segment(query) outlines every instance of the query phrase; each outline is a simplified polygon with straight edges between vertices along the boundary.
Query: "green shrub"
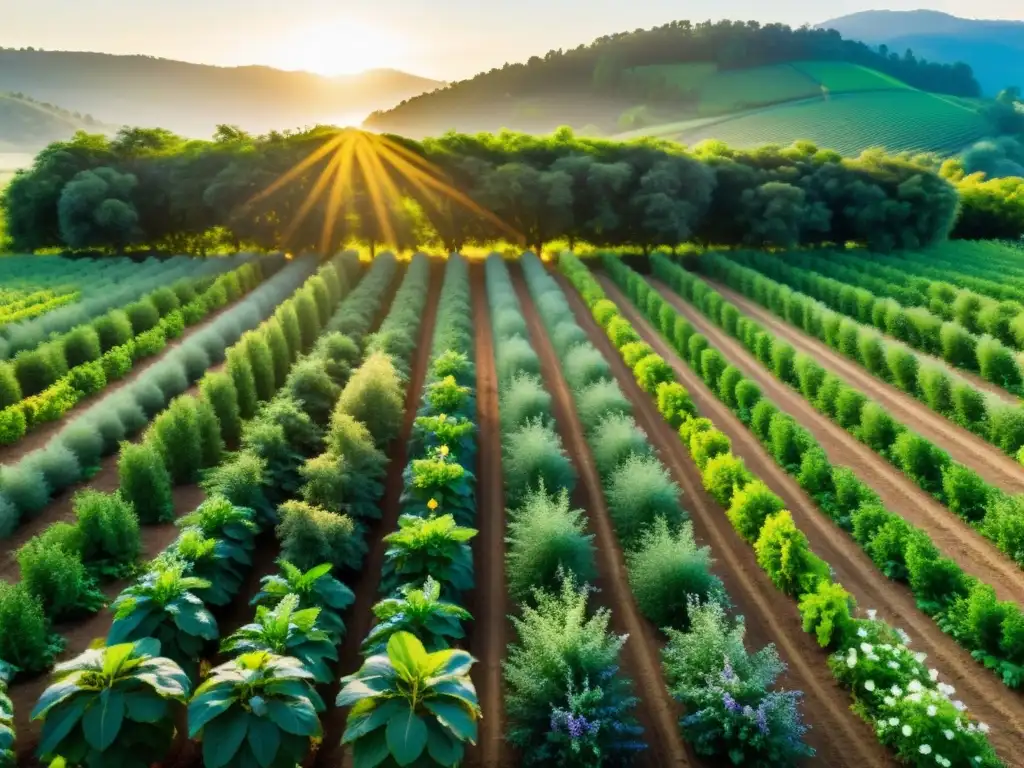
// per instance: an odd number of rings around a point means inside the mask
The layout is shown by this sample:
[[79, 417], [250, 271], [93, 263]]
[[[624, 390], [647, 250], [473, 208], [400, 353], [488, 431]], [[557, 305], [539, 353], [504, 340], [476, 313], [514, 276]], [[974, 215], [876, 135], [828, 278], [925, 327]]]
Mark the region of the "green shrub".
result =
[[529, 337], [526, 320], [518, 309], [513, 307], [507, 307], [495, 311], [492, 320], [492, 332], [495, 338], [501, 340], [509, 339], [517, 335], [525, 339]]
[[779, 340], [773, 344], [772, 355], [772, 369], [777, 378], [786, 383], [791, 383], [796, 381], [795, 365], [794, 359], [796, 354], [794, 348], [790, 345]]
[[262, 401], [269, 401], [274, 395], [276, 391], [276, 377], [273, 356], [263, 333], [259, 331], [251, 331], [242, 337], [240, 344], [243, 353], [248, 358], [253, 375], [257, 398]]
[[327, 561], [338, 568], [358, 569], [367, 550], [360, 527], [347, 515], [336, 514], [300, 501], [287, 501], [279, 507], [280, 523], [277, 528], [277, 537], [281, 544], [282, 557], [300, 569], [306, 570]]
[[992, 540], [1002, 552], [1011, 553], [1014, 560], [1018, 565], [1024, 564], [1024, 504], [1024, 498], [1020, 495], [1011, 496], [997, 493], [990, 498], [988, 510], [981, 528], [985, 536]]
[[804, 632], [814, 633], [819, 645], [824, 648], [833, 647], [842, 643], [851, 635], [854, 622], [852, 614], [856, 604], [853, 598], [841, 585], [824, 580], [818, 583], [817, 590], [800, 598], [799, 608], [803, 621]]
[[807, 446], [806, 433], [790, 415], [777, 411], [772, 417], [769, 424], [767, 444], [773, 456], [779, 464], [788, 470], [799, 465], [803, 453]]
[[89, 567], [104, 575], [115, 575], [126, 572], [125, 566], [132, 567], [142, 551], [139, 522], [132, 505], [124, 500], [119, 493], [104, 493], [89, 489], [85, 489], [76, 493], [72, 502], [75, 515], [79, 549], [83, 562]]
[[856, 433], [858, 437], [874, 450], [878, 452], [886, 451], [896, 438], [899, 428], [896, 422], [882, 406], [876, 402], [872, 401], [864, 404], [860, 417], [860, 426]]
[[619, 315], [617, 306], [611, 301], [607, 299], [601, 299], [594, 304], [591, 308], [592, 315], [602, 328], [606, 328], [611, 319]]
[[389, 357], [378, 352], [369, 356], [360, 368], [355, 371], [340, 396], [338, 407], [366, 425], [378, 446], [385, 445], [398, 436], [404, 415], [404, 391], [399, 375]]
[[232, 449], [237, 448], [241, 438], [242, 424], [236, 389], [230, 375], [222, 372], [210, 372], [200, 382], [200, 393], [203, 400], [211, 406], [216, 417], [221, 436], [227, 448]]
[[176, 339], [181, 337], [184, 331], [186, 325], [184, 316], [181, 311], [175, 310], [162, 319], [159, 327], [163, 330], [164, 334], [167, 339]]
[[694, 461], [698, 468], [703, 471], [711, 459], [731, 451], [731, 441], [725, 434], [716, 429], [712, 428], [691, 434], [688, 447]]
[[22, 517], [33, 516], [44, 508], [51, 498], [51, 491], [41, 470], [24, 462], [0, 468], [0, 492], [15, 506]]
[[197, 413], [202, 449], [202, 468], [207, 469], [218, 465], [222, 459], [225, 447], [217, 415], [211, 404], [203, 400], [195, 400], [197, 407]]
[[82, 479], [83, 473], [76, 456], [66, 446], [59, 442], [54, 442], [41, 449], [30, 454], [21, 460], [26, 468], [37, 469], [42, 475], [45, 485], [54, 493], [61, 491]]
[[301, 289], [294, 295], [295, 310], [299, 325], [301, 344], [301, 351], [306, 352], [312, 348], [320, 331], [320, 319], [315, 299], [309, 289]]
[[636, 424], [632, 417], [624, 414], [613, 414], [600, 421], [593, 430], [589, 440], [596, 468], [602, 477], [608, 476], [626, 459], [631, 455], [646, 456], [652, 455], [652, 449], [646, 435]]
[[848, 386], [842, 386], [835, 399], [834, 417], [841, 427], [849, 431], [855, 430], [861, 422], [862, 411], [867, 400], [864, 394]]
[[563, 574], [568, 574], [581, 583], [591, 582], [597, 575], [593, 535], [585, 532], [587, 528], [584, 511], [570, 508], [567, 490], [563, 489], [559, 494], [549, 494], [542, 487], [528, 492], [519, 506], [509, 510], [506, 561], [509, 595], [519, 604], [529, 601], [534, 589], [549, 591], [557, 589]]
[[[286, 337], [279, 321], [275, 318], [272, 318], [263, 325], [266, 341], [271, 353], [274, 371], [274, 381], [276, 389], [283, 386], [287, 378], [292, 362], [291, 354]], [[330, 346], [331, 342], [321, 338], [320, 346], [324, 351], [327, 358], [324, 362], [325, 369], [333, 379], [338, 372], [338, 365], [332, 357], [333, 347]], [[350, 372], [350, 367], [345, 366], [342, 379], [336, 379], [336, 383], [343, 384]], [[354, 343], [340, 334], [329, 334], [330, 337], [337, 336], [344, 339], [354, 347]], [[357, 347], [355, 357], [359, 358], [359, 352]]]
[[965, 368], [976, 368], [977, 360], [975, 348], [976, 341], [966, 329], [958, 323], [947, 322], [942, 325], [940, 332], [940, 342], [942, 358], [954, 366]]
[[727, 515], [732, 525], [743, 538], [751, 543], [756, 542], [767, 519], [784, 509], [783, 501], [760, 480], [755, 480], [744, 485], [736, 491], [727, 511]]
[[709, 345], [707, 338], [701, 334], [697, 333], [688, 338], [688, 360], [692, 368], [699, 372], [703, 372], [702, 363], [702, 355], [704, 351], [708, 349]]
[[540, 377], [541, 373], [540, 360], [530, 344], [525, 338], [514, 336], [496, 346], [496, 369], [499, 385], [504, 386], [514, 375], [522, 373], [530, 374]]
[[137, 360], [153, 356], [161, 352], [166, 346], [166, 335], [161, 327], [157, 327], [148, 331], [141, 333], [134, 338], [132, 347], [134, 360]]
[[738, 404], [736, 393], [737, 386], [741, 381], [745, 380], [743, 374], [739, 369], [732, 365], [728, 365], [722, 372], [719, 378], [718, 387], [718, 394], [723, 403], [732, 410], [737, 410]]
[[832, 466], [823, 450], [819, 446], [814, 446], [803, 453], [796, 479], [801, 488], [814, 498], [827, 514], [832, 515], [832, 500], [835, 491], [832, 479]]
[[814, 403], [816, 409], [834, 419], [836, 413], [837, 401], [840, 393], [846, 386], [844, 382], [835, 375], [827, 372], [819, 387]]
[[161, 317], [167, 316], [182, 305], [178, 297], [172, 289], [168, 287], [162, 287], [149, 294], [148, 298], [156, 308]]
[[577, 412], [585, 431], [593, 430], [604, 419], [614, 415], [630, 415], [632, 411], [632, 404], [623, 393], [616, 382], [612, 380], [603, 380], [591, 385], [578, 393], [576, 397]]
[[285, 391], [293, 397], [316, 424], [325, 427], [329, 424], [332, 412], [339, 397], [341, 390], [319, 361], [311, 358], [300, 361], [295, 365], [286, 381]]
[[49, 637], [48, 622], [41, 602], [29, 592], [24, 584], [12, 585], [0, 580], [0, 658], [27, 674], [44, 672], [51, 667], [56, 654], [60, 649], [60, 643], [56, 643]]
[[887, 348], [886, 357], [892, 380], [901, 390], [910, 394], [916, 394], [918, 387], [917, 379], [918, 371], [918, 359], [912, 352], [900, 345], [892, 344]]
[[762, 395], [760, 388], [752, 381], [742, 377], [737, 383], [734, 389], [737, 410], [740, 417], [744, 422], [749, 424], [751, 422], [754, 408], [760, 403]]
[[766, 399], [761, 399], [754, 407], [751, 413], [751, 427], [756, 436], [763, 442], [767, 442], [770, 435], [770, 426], [774, 416], [778, 412], [778, 408], [770, 401]]
[[931, 493], [941, 489], [943, 469], [950, 464], [950, 456], [936, 446], [917, 434], [908, 431], [900, 434], [892, 445], [891, 452], [892, 459], [899, 468], [925, 490]]
[[935, 366], [926, 366], [919, 370], [918, 381], [924, 402], [932, 409], [943, 414], [948, 414], [953, 410], [951, 388], [951, 379], [945, 371]]
[[294, 361], [302, 351], [302, 333], [293, 301], [289, 300], [281, 304], [275, 311], [275, 315], [285, 336], [289, 349], [291, 360]]
[[857, 356], [866, 369], [874, 375], [883, 379], [888, 377], [889, 371], [886, 356], [886, 345], [878, 334], [862, 330], [859, 334], [857, 340]]
[[639, 361], [634, 368], [634, 375], [637, 382], [644, 391], [652, 395], [656, 394], [658, 387], [663, 384], [673, 382], [674, 374], [671, 365], [658, 355], [652, 354]]
[[101, 356], [102, 352], [98, 334], [90, 325], [83, 325], [77, 327], [65, 334], [62, 341], [64, 354], [69, 368], [73, 368], [82, 364], [96, 360]]
[[812, 553], [806, 535], [796, 527], [789, 512], [783, 509], [766, 519], [755, 544], [757, 561], [769, 576], [777, 588], [792, 598], [817, 591], [818, 584], [829, 580], [830, 570], [827, 564]]
[[657, 387], [657, 404], [659, 412], [674, 429], [678, 430], [684, 420], [696, 415], [696, 410], [689, 393], [683, 385], [677, 382], [664, 382]]
[[181, 485], [196, 482], [203, 464], [203, 435], [200, 425], [197, 400], [190, 396], [181, 396], [172, 401], [166, 410], [155, 419], [147, 436], [147, 442], [151, 441], [160, 454], [174, 484]]
[[60, 547], [40, 546], [38, 539], [31, 539], [16, 552], [21, 575], [21, 583], [29, 593], [38, 598], [49, 618], [55, 622], [97, 612], [104, 602], [104, 598], [96, 589], [95, 584], [88, 574], [78, 552], [69, 552]]
[[617, 349], [621, 349], [628, 344], [641, 341], [640, 337], [625, 318], [616, 315], [609, 323], [606, 328], [608, 336]]
[[984, 395], [968, 383], [962, 380], [955, 380], [952, 386], [952, 394], [953, 408], [957, 422], [969, 429], [974, 429], [985, 420], [987, 413]]
[[528, 374], [519, 374], [514, 376], [500, 394], [500, 411], [501, 429], [503, 433], [508, 433], [529, 421], [536, 420], [547, 422], [551, 421], [551, 396], [545, 388], [542, 381], [535, 376]]
[[676, 316], [671, 337], [675, 348], [681, 354], [686, 354], [689, 349], [689, 338], [694, 335], [695, 331], [694, 327], [683, 316]]
[[126, 443], [121, 444], [118, 466], [120, 493], [125, 500], [134, 509], [141, 523], [151, 524], [171, 521], [174, 516], [173, 499], [171, 489], [172, 479], [160, 452], [154, 444], [147, 441], [138, 444]]
[[724, 507], [729, 506], [735, 493], [749, 481], [751, 476], [743, 461], [730, 453], [726, 453], [715, 457], [709, 461], [702, 474], [704, 488]]
[[134, 357], [134, 345], [126, 345], [113, 348], [104, 353], [100, 362], [105, 376], [108, 381], [113, 381], [123, 377], [132, 369]]
[[648, 356], [654, 353], [652, 347], [643, 341], [635, 341], [622, 346], [619, 351], [627, 366], [632, 369], [642, 360]]
[[25, 436], [28, 426], [24, 410], [16, 406], [0, 410], [0, 445], [12, 445]]
[[92, 321], [92, 326], [95, 330], [99, 338], [101, 349], [105, 352], [129, 342], [135, 334], [130, 320], [126, 313], [119, 309], [114, 309]]
[[573, 320], [565, 320], [558, 323], [550, 334], [552, 343], [555, 349], [564, 360], [567, 353], [576, 347], [589, 345], [589, 338], [584, 330]]
[[1011, 390], [1019, 389], [1022, 382], [1022, 375], [1020, 367], [1013, 352], [998, 340], [989, 336], [983, 336], [979, 342], [977, 348], [977, 360], [980, 373], [984, 379]]
[[718, 392], [719, 380], [727, 365], [726, 361], [718, 351], [714, 349], [706, 349], [701, 352], [700, 361], [700, 369], [702, 378], [709, 388]]
[[1019, 405], [1007, 406], [991, 408], [989, 414], [989, 440], [1003, 451], [1009, 455], [1015, 455], [1024, 445], [1024, 409]]
[[124, 311], [131, 323], [134, 335], [148, 331], [156, 327], [160, 320], [160, 314], [153, 302], [145, 298], [125, 306]]
[[699, 547], [694, 540], [692, 525], [686, 521], [674, 531], [663, 518], [658, 518], [642, 535], [635, 549], [627, 553], [626, 558], [631, 590], [641, 611], [655, 626], [686, 630], [690, 624], [689, 610], [696, 599], [702, 605], [713, 601], [728, 606], [728, 598], [721, 580], [711, 572], [712, 558], [709, 546]]
[[678, 431], [681, 440], [688, 449], [693, 436], [700, 433], [715, 430], [714, 425], [709, 419], [705, 418], [691, 417], [683, 422]]
[[22, 392], [13, 368], [10, 363], [0, 363], [0, 409], [4, 409], [21, 401], [23, 396]]
[[773, 348], [775, 343], [775, 339], [768, 332], [762, 331], [755, 332], [754, 353], [758, 360], [764, 365], [769, 367], [773, 367]]
[[107, 384], [107, 378], [102, 364], [98, 361], [81, 365], [71, 370], [66, 378], [66, 380], [72, 389], [84, 396], [95, 394], [105, 388]]
[[256, 414], [259, 401], [254, 374], [248, 358], [242, 349], [236, 346], [227, 351], [227, 372], [230, 377], [235, 388], [240, 415], [242, 419], [252, 419]]
[[22, 392], [25, 397], [38, 394], [54, 384], [63, 374], [62, 365], [66, 369], [62, 354], [52, 345], [43, 345], [35, 349], [22, 351], [17, 354], [14, 360], [14, 372]]
[[563, 489], [571, 492], [576, 483], [577, 476], [571, 461], [562, 448], [561, 440], [551, 427], [533, 420], [504, 436], [502, 458], [507, 501], [512, 506], [517, 505], [531, 489], [537, 489], [542, 484], [551, 493], [560, 493]]

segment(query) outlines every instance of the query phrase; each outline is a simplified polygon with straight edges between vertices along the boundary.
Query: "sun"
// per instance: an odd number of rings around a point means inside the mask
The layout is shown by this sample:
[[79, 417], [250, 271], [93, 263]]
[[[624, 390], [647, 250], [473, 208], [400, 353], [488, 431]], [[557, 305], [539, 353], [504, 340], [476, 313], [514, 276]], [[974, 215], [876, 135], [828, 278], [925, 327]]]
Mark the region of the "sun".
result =
[[368, 69], [398, 67], [402, 59], [404, 47], [399, 36], [388, 30], [358, 21], [342, 19], [320, 21], [301, 26], [277, 41], [276, 67], [293, 70], [303, 70], [327, 76], [334, 76], [359, 73]]

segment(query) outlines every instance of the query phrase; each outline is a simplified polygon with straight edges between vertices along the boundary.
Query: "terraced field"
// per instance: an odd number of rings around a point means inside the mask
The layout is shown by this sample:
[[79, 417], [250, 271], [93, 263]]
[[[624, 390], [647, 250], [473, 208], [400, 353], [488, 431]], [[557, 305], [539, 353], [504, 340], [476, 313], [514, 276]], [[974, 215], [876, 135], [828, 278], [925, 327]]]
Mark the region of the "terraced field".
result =
[[[976, 343], [977, 371], [925, 358], [905, 329], [930, 327], [912, 301], [933, 294], [953, 307], [945, 325], [995, 322], [983, 301], [990, 273], [1024, 274], [1021, 251], [988, 243], [934, 254], [809, 254], [709, 253], [681, 262], [658, 254], [641, 262], [562, 255], [557, 261], [412, 257], [240, 258], [175, 292], [179, 307], [165, 312], [145, 281], [171, 267], [136, 265], [131, 289], [116, 302], [86, 306], [100, 278], [86, 266], [70, 287], [46, 276], [47, 265], [4, 298], [10, 308], [81, 294], [24, 322], [49, 322], [42, 355], [30, 329], [9, 335], [8, 386], [78, 354], [80, 336], [96, 336], [101, 350], [87, 364], [104, 371], [103, 329], [156, 313], [151, 332], [191, 305], [205, 313], [143, 364], [8, 446], [0, 461], [0, 504], [8, 553], [0, 573], [0, 764], [136, 765], [143, 743], [147, 763], [184, 766], [472, 765], [622, 764], [654, 765], [1002, 766], [1024, 750], [1024, 571], [1018, 538], [1024, 494], [1024, 412], [1006, 383], [1014, 355], [999, 354], [1002, 396], [991, 392], [990, 343]], [[869, 324], [889, 312], [892, 338]], [[906, 283], [884, 278], [884, 269], [901, 269]]]

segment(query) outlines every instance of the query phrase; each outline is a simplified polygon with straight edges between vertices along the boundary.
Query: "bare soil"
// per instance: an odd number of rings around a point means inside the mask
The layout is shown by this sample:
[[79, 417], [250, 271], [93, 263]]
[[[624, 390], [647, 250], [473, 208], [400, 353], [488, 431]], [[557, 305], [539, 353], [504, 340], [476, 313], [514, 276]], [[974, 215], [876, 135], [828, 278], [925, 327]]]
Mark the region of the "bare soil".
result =
[[[700, 413], [712, 419], [717, 427], [731, 438], [734, 452], [744, 460], [748, 467], [784, 500], [798, 527], [807, 535], [814, 552], [831, 564], [837, 581], [854, 595], [862, 609], [875, 608], [883, 619], [910, 632], [915, 650], [925, 652], [945, 680], [957, 689], [957, 694], [982, 721], [1001, 724], [989, 734], [993, 745], [1005, 759], [1024, 748], [1024, 701], [1018, 693], [1009, 690], [917, 609], [908, 587], [886, 579], [848, 534], [837, 527], [778, 465], [739, 419], [727, 409], [610, 281], [602, 277], [602, 286], [643, 338], [672, 365], [680, 381], [687, 387]], [[791, 665], [816, 664], [824, 671], [825, 681], [832, 682], [825, 664], [825, 655], [805, 633], [807, 645], [799, 660], [786, 653], [783, 658]], [[776, 617], [793, 603], [775, 591], [775, 600], [767, 605]], [[820, 709], [814, 705], [806, 688], [808, 699], [806, 709], [813, 721]], [[849, 702], [848, 694], [831, 683], [838, 700]], [[803, 634], [795, 610], [790, 632]], [[836, 731], [832, 724], [823, 729], [831, 742]], [[744, 610], [749, 630], [753, 628], [752, 614]], [[875, 738], [866, 730], [863, 743], [870, 744]], [[725, 515], [718, 511], [718, 518], [728, 527]], [[736, 540], [750, 553], [750, 548], [735, 535]], [[762, 573], [751, 555], [751, 567]], [[811, 424], [801, 417], [801, 423], [810, 430]], [[677, 436], [673, 442], [685, 451]], [[713, 544], [713, 552], [719, 554], [719, 548]], [[734, 365], [738, 361], [727, 352]], [[843, 754], [852, 755], [846, 747]]]
[[475, 264], [470, 267], [473, 296], [473, 323], [475, 330], [475, 349], [478, 450], [476, 473], [479, 534], [472, 540], [476, 585], [467, 607], [475, 618], [469, 633], [469, 650], [477, 660], [472, 670], [472, 677], [484, 716], [480, 723], [477, 746], [467, 750], [466, 766], [516, 766], [511, 747], [504, 742], [505, 725], [501, 663], [511, 631], [507, 617], [508, 603], [504, 556], [505, 550], [505, 513], [497, 378], [483, 264]]
[[607, 508], [600, 480], [568, 386], [562, 374], [558, 359], [530, 296], [518, 263], [511, 266], [514, 286], [522, 306], [532, 344], [541, 361], [542, 374], [547, 390], [552, 394], [554, 418], [565, 448], [579, 474], [579, 482], [571, 500], [574, 505], [586, 511], [590, 528], [596, 537], [598, 561], [597, 599], [610, 610], [612, 629], [629, 637], [622, 654], [624, 672], [633, 682], [640, 700], [636, 716], [644, 729], [643, 737], [649, 748], [641, 759], [644, 765], [687, 766], [696, 762], [683, 743], [678, 727], [679, 708], [669, 695], [660, 665], [660, 640], [655, 629], [641, 616], [630, 590], [624, 557], [620, 550]]
[[799, 421], [818, 441], [833, 464], [846, 466], [876, 491], [887, 508], [926, 531], [941, 551], [954, 560], [967, 572], [992, 585], [1001, 599], [1009, 599], [1024, 605], [1024, 573], [991, 543], [876, 453], [815, 409], [800, 393], [779, 381], [739, 342], [714, 325], [695, 308], [663, 285], [655, 285], [667, 301], [748, 377], [756, 382], [766, 396]]

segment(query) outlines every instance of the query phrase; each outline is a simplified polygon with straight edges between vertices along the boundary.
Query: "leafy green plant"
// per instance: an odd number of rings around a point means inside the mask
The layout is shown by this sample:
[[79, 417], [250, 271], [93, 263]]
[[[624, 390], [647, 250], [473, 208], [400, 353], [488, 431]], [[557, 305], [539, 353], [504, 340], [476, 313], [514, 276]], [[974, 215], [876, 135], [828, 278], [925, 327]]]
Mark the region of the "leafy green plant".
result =
[[173, 660], [159, 656], [160, 644], [155, 638], [144, 638], [137, 641], [88, 650], [74, 659], [58, 665], [54, 671], [54, 682], [42, 695], [32, 712], [32, 719], [44, 721], [38, 753], [45, 760], [60, 758], [68, 765], [124, 767], [141, 768], [164, 759], [169, 752], [174, 735], [174, 710], [184, 705], [191, 689], [189, 678]]
[[389, 357], [380, 352], [368, 357], [360, 368], [355, 371], [341, 393], [337, 407], [367, 426], [376, 446], [386, 445], [399, 433], [404, 410], [403, 387], [396, 369]]
[[575, 486], [577, 479], [575, 468], [563, 449], [560, 438], [550, 426], [534, 420], [509, 434], [504, 436], [502, 458], [507, 499], [510, 504], [514, 505], [520, 502], [530, 490], [540, 487], [541, 483], [551, 492], [558, 492], [564, 489], [571, 491]]
[[366, 552], [366, 546], [360, 525], [347, 515], [334, 513], [304, 502], [293, 500], [280, 506], [279, 511], [281, 521], [277, 528], [277, 536], [281, 544], [282, 556], [300, 568], [310, 568], [324, 562], [330, 562], [334, 567], [358, 569]]
[[122, 443], [118, 464], [121, 495], [133, 508], [141, 523], [146, 524], [168, 522], [173, 519], [173, 500], [171, 488], [171, 477], [163, 462], [161, 455], [155, 446], [146, 441], [141, 443]]
[[686, 513], [679, 503], [680, 490], [671, 478], [663, 464], [655, 456], [640, 456], [633, 454], [626, 458], [605, 480], [605, 494], [611, 519], [620, 540], [627, 549], [638, 542], [644, 531], [660, 517], [674, 526], [686, 518]]
[[852, 612], [855, 606], [854, 598], [840, 585], [826, 580], [820, 580], [815, 592], [809, 593], [800, 598], [799, 608], [803, 621], [804, 632], [813, 632], [821, 648], [827, 648], [843, 642], [849, 637], [853, 626]]
[[475, 689], [468, 675], [474, 659], [462, 650], [441, 650], [429, 653], [415, 636], [407, 632], [397, 632], [388, 640], [386, 653], [369, 657], [359, 671], [341, 680], [343, 687], [337, 698], [337, 706], [352, 706], [341, 743], [352, 745], [356, 765], [378, 765], [390, 756], [397, 765], [421, 764], [425, 753], [433, 763], [445, 766], [456, 766], [462, 763], [466, 743], [476, 744], [477, 722], [481, 715]]
[[185, 575], [184, 565], [180, 563], [162, 563], [120, 594], [111, 606], [114, 618], [107, 637], [107, 645], [114, 645], [152, 637], [160, 642], [161, 653], [178, 663], [193, 679], [198, 667], [198, 661], [207, 642], [218, 638], [217, 621], [194, 592], [208, 587], [209, 583], [201, 579]]
[[337, 661], [337, 650], [332, 636], [318, 625], [319, 607], [299, 608], [299, 595], [286, 595], [274, 607], [258, 606], [254, 622], [241, 627], [221, 642], [221, 652], [234, 655], [260, 651], [297, 659], [310, 671], [318, 684], [326, 684], [333, 678], [328, 661]]
[[21, 574], [21, 582], [28, 591], [39, 599], [48, 616], [57, 621], [94, 613], [104, 606], [105, 599], [83, 565], [79, 552], [48, 545], [37, 537], [30, 540], [17, 551], [17, 558]]
[[467, 542], [478, 533], [475, 529], [458, 526], [453, 516], [446, 514], [435, 517], [423, 518], [411, 515], [402, 515], [398, 522], [398, 530], [383, 538], [388, 544], [382, 569], [381, 592], [389, 594], [406, 584], [423, 583], [427, 577], [433, 577], [442, 585], [445, 592], [457, 594], [473, 588], [472, 553]]
[[15, 739], [13, 703], [7, 694], [7, 686], [13, 674], [13, 669], [6, 663], [0, 661], [0, 768], [13, 768], [16, 764], [15, 754], [13, 750]]
[[247, 568], [251, 563], [251, 556], [248, 551], [225, 539], [207, 536], [198, 528], [185, 528], [158, 559], [157, 563], [173, 563], [178, 562], [186, 564], [190, 574], [206, 582], [207, 586], [195, 588], [195, 594], [202, 602], [215, 606], [228, 605], [240, 591]]
[[475, 481], [473, 474], [457, 461], [446, 444], [432, 450], [426, 458], [415, 459], [409, 463], [403, 473], [404, 489], [401, 499], [404, 512], [423, 516], [430, 513], [427, 505], [431, 502], [453, 515], [461, 523], [470, 523], [476, 518], [476, 506], [474, 489]]
[[331, 563], [324, 563], [304, 572], [286, 560], [281, 558], [278, 562], [280, 573], [262, 577], [260, 591], [251, 601], [252, 605], [274, 607], [289, 595], [298, 596], [298, 609], [319, 608], [318, 626], [338, 642], [346, 632], [341, 613], [355, 601], [355, 596], [350, 589], [331, 575]]
[[0, 580], [0, 657], [17, 670], [29, 674], [45, 671], [50, 668], [56, 655], [63, 648], [63, 639], [50, 633], [50, 625], [40, 600], [22, 584], [11, 584]]
[[372, 608], [377, 621], [362, 645], [361, 652], [365, 657], [384, 653], [389, 640], [396, 632], [408, 632], [415, 636], [429, 652], [450, 648], [452, 642], [466, 637], [461, 622], [472, 619], [472, 615], [458, 604], [441, 599], [441, 584], [428, 576], [421, 589], [409, 584], [400, 588], [398, 596], [381, 600]]
[[415, 419], [410, 444], [410, 455], [422, 455], [446, 445], [462, 465], [468, 467], [473, 466], [476, 454], [476, 424], [468, 418], [441, 413], [437, 415], [419, 416]]
[[318, 714], [326, 709], [313, 684], [313, 676], [299, 660], [259, 651], [240, 656], [213, 669], [206, 680], [196, 691], [188, 707], [189, 737], [202, 741], [203, 763], [206, 768], [241, 768], [258, 765], [264, 768], [293, 768], [304, 761], [314, 742], [323, 735]]

